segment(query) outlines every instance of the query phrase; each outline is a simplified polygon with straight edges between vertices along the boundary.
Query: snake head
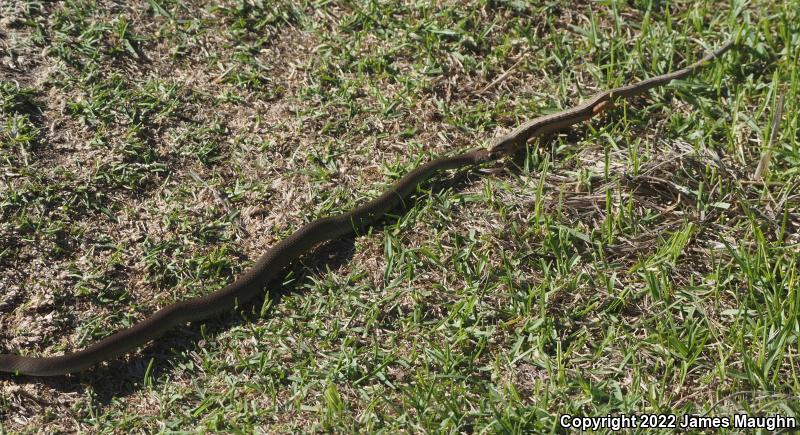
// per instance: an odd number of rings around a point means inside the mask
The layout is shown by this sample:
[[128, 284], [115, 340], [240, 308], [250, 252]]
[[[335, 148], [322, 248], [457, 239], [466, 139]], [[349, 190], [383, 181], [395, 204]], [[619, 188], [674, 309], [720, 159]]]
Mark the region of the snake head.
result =
[[610, 109], [614, 107], [614, 97], [610, 92], [608, 97], [599, 101], [592, 107], [592, 111], [593, 115], [598, 115], [605, 111], [605, 110]]
[[516, 138], [510, 134], [508, 134], [495, 139], [492, 143], [488, 149], [489, 153], [489, 157], [492, 159], [497, 159], [505, 155], [511, 154], [515, 149], [517, 144]]

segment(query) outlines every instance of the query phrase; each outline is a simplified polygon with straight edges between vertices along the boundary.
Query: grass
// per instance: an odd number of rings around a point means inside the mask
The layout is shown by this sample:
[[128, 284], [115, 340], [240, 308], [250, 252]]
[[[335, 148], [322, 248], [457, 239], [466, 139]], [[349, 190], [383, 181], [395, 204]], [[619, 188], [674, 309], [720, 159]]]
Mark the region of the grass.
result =
[[[270, 296], [223, 317], [177, 330], [137, 353], [78, 375], [51, 379], [0, 376], [0, 432], [259, 431], [558, 432], [560, 414], [599, 416], [611, 413], [736, 414], [798, 416], [798, 225], [798, 86], [798, 2], [575, 2], [223, 1], [150, 0], [129, 5], [82, 0], [52, 3], [25, 0], [2, 6], [0, 30], [0, 350], [41, 356], [80, 348], [174, 301], [220, 289], [270, 246], [310, 220], [353, 208], [429, 158], [480, 144], [525, 120], [571, 106], [594, 92], [679, 68], [734, 35], [740, 47], [695, 75], [626, 102], [604, 115], [530, 148], [518, 158], [478, 170], [442, 176], [420, 187], [409, 207], [362, 234], [320, 247], [266, 287]], [[770, 120], [782, 93], [786, 102], [764, 183], [751, 180], [771, 133]]]

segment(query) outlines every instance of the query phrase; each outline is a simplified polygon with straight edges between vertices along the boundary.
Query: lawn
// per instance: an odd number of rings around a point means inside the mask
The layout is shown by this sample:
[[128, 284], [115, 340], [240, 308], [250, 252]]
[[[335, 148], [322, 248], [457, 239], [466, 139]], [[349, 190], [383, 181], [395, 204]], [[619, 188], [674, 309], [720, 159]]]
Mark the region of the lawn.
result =
[[320, 246], [266, 287], [265, 297], [218, 318], [174, 330], [149, 346], [79, 374], [46, 379], [0, 374], [0, 432], [149, 432], [158, 431], [291, 432], [561, 432], [560, 415], [667, 414], [800, 416], [800, 267], [800, 129], [800, 0], [774, 1], [428, 1], [230, 1], [150, 0], [134, 2], [14, 0], [0, 3], [0, 353], [51, 355], [79, 349], [174, 302], [220, 289], [252, 264], [254, 258], [307, 222], [351, 209], [382, 193], [392, 182], [426, 161], [483, 144], [525, 120], [573, 106], [596, 92], [681, 68], [733, 37], [737, 47], [693, 76], [647, 92], [556, 136], [534, 142], [517, 157], [469, 170], [444, 173], [421, 185], [403, 208], [365, 232]]

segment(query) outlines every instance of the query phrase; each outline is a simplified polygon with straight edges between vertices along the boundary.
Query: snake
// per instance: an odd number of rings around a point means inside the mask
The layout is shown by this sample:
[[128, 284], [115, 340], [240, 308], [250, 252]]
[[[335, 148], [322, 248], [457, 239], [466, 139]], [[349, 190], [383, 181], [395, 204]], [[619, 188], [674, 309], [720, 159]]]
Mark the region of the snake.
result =
[[565, 110], [532, 119], [490, 142], [488, 147], [482, 146], [454, 155], [437, 158], [422, 164], [399, 179], [379, 196], [349, 211], [315, 220], [304, 225], [269, 249], [231, 283], [216, 291], [170, 304], [129, 327], [118, 331], [80, 350], [59, 355], [42, 357], [0, 353], [0, 372], [34, 376], [59, 376], [86, 370], [102, 362], [124, 355], [157, 338], [170, 329], [192, 322], [203, 321], [236, 308], [262, 293], [266, 285], [280, 274], [288, 265], [319, 244], [343, 237], [373, 224], [398, 206], [423, 182], [442, 171], [472, 167], [494, 161], [517, 152], [532, 138], [546, 136], [597, 115], [613, 105], [616, 101], [640, 94], [650, 89], [687, 76], [724, 54], [734, 43], [730, 40], [697, 61], [683, 68], [627, 85], [599, 92], [581, 104]]

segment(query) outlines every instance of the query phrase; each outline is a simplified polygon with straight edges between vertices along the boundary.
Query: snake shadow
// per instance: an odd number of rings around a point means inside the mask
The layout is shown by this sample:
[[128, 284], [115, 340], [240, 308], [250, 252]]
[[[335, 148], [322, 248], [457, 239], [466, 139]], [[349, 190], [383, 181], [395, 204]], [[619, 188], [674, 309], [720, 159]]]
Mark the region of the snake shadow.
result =
[[[286, 268], [278, 277], [265, 285], [267, 291], [235, 310], [205, 321], [190, 323], [186, 326], [171, 330], [143, 347], [135, 354], [116, 358], [84, 372], [56, 377], [40, 377], [6, 374], [0, 374], [0, 380], [8, 379], [17, 384], [30, 384], [43, 385], [61, 392], [81, 394], [84, 398], [89, 391], [94, 406], [103, 407], [109, 404], [113, 399], [128, 396], [140, 390], [150, 382], [157, 384], [168, 378], [168, 374], [181, 365], [194, 364], [192, 355], [203, 348], [202, 341], [211, 341], [218, 335], [236, 326], [252, 322], [257, 319], [268, 319], [286, 295], [303, 295], [309, 278], [341, 267], [351, 260], [355, 252], [355, 240], [365, 234], [371, 228], [373, 232], [381, 232], [428, 195], [419, 191], [410, 196], [409, 200], [396, 208], [388, 215], [376, 223], [346, 237], [321, 244]], [[475, 169], [471, 169], [437, 177], [422, 184], [435, 194], [449, 189], [458, 190], [472, 184], [477, 178]], [[256, 314], [265, 303], [269, 303], [269, 308], [263, 316]], [[286, 283], [288, 276], [293, 278]], [[195, 366], [195, 370], [203, 368]]]

